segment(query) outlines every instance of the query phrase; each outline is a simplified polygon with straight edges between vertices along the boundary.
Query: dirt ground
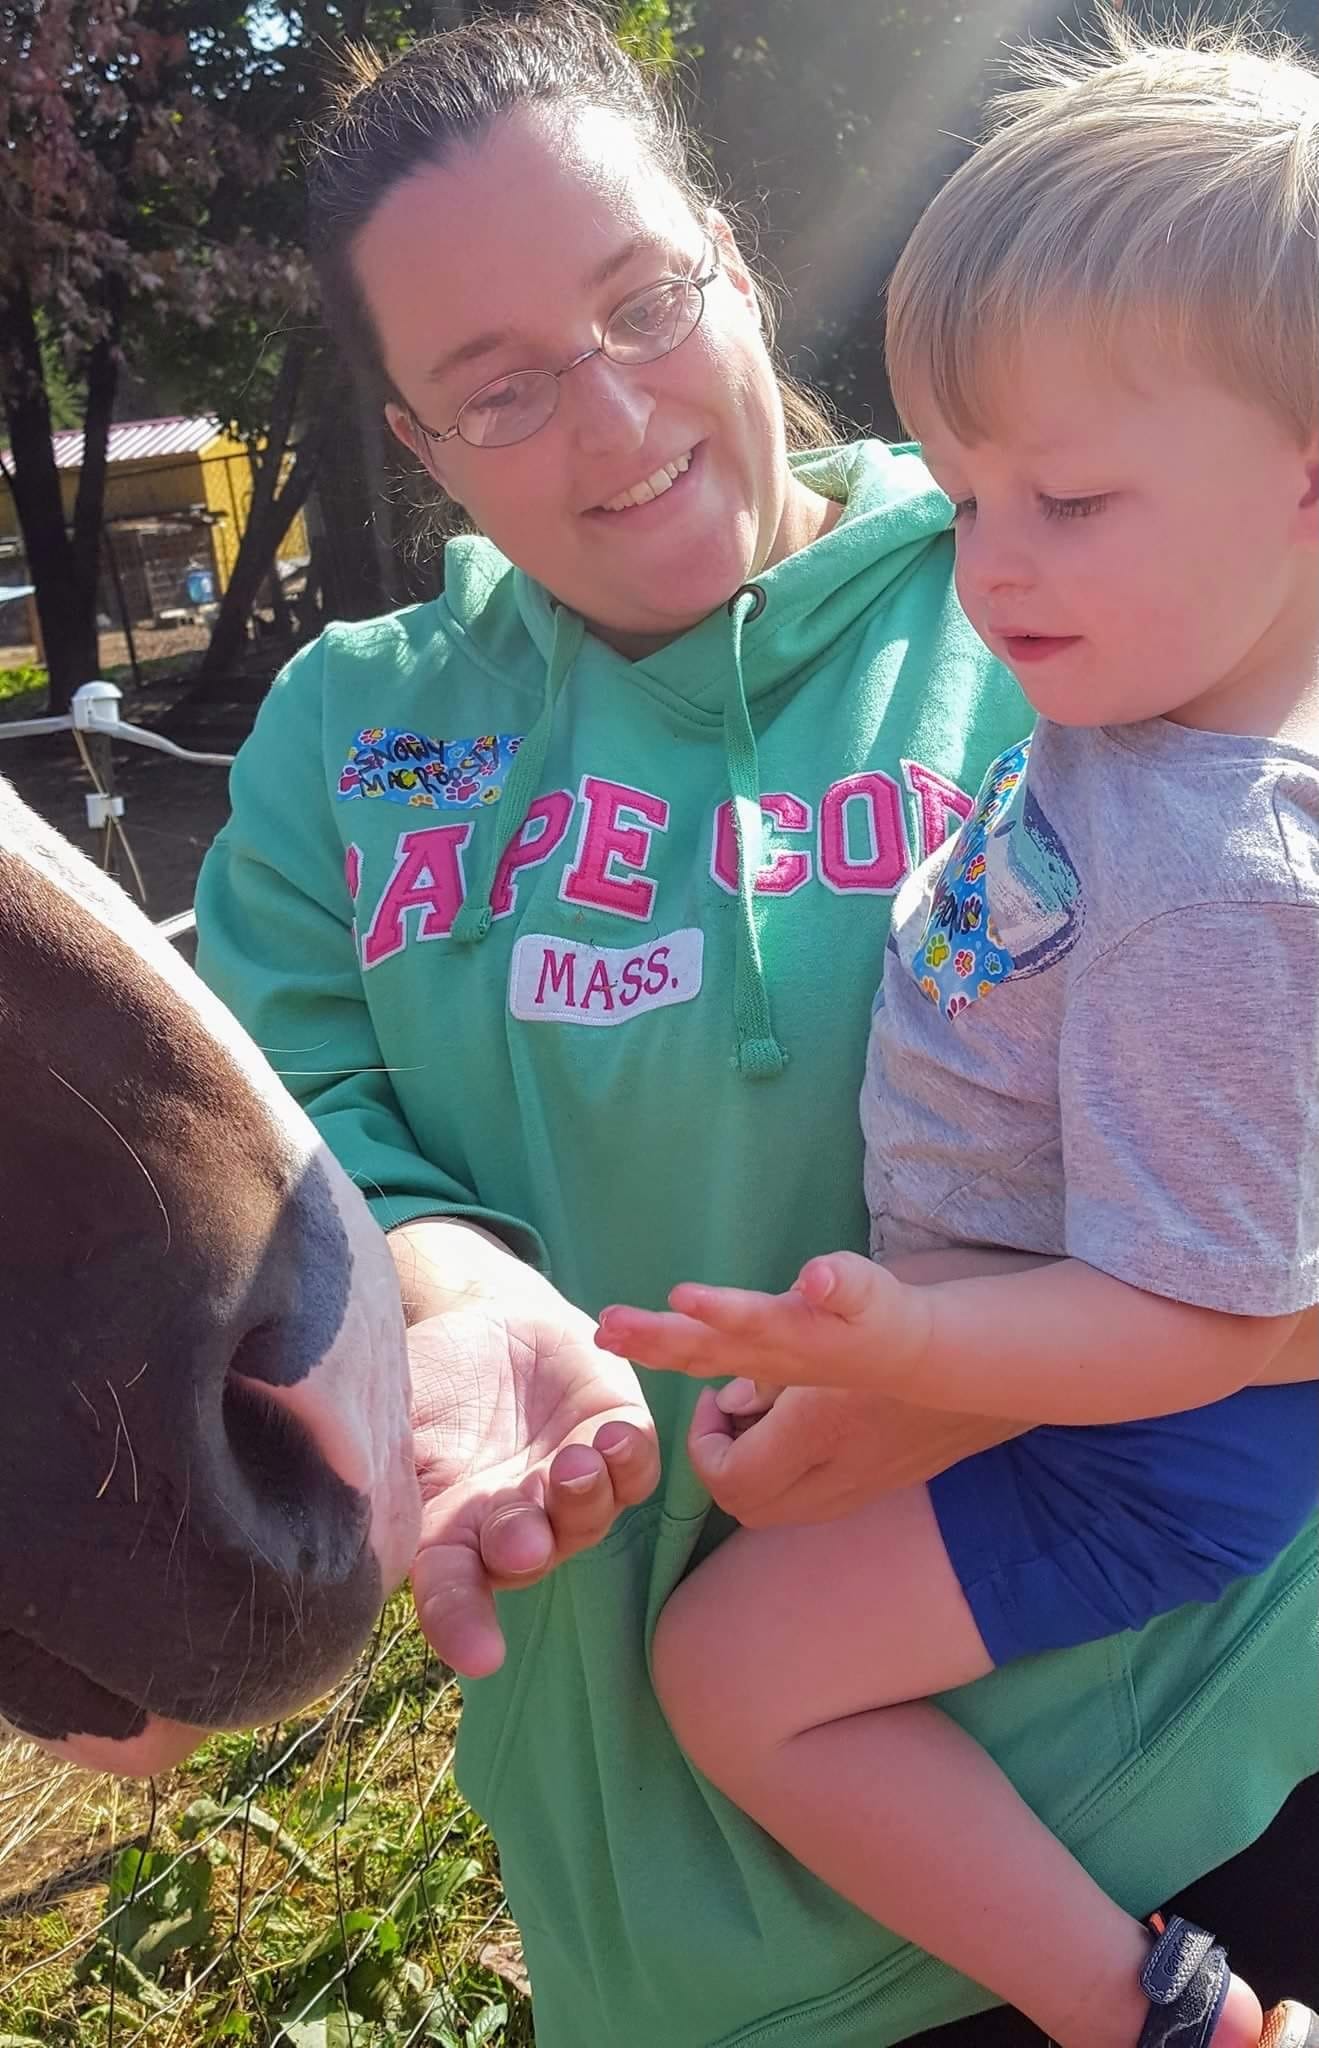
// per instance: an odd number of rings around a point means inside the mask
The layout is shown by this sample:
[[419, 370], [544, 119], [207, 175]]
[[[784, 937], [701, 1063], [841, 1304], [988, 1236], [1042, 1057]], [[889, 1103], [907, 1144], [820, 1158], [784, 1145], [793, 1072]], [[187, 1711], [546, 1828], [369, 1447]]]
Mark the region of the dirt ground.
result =
[[[145, 676], [157, 671], [162, 663], [179, 663], [205, 650], [210, 629], [206, 621], [198, 619], [158, 629], [149, 621], [137, 623], [133, 629], [133, 646]], [[129, 643], [124, 631], [103, 629], [99, 633], [100, 666], [103, 673], [130, 669]], [[34, 644], [0, 644], [0, 668], [41, 665], [41, 658]]]
[[[145, 881], [148, 914], [157, 922], [189, 907], [200, 860], [228, 813], [226, 769], [187, 764], [146, 749], [117, 743], [113, 750], [116, 791], [125, 798], [124, 828]], [[0, 721], [0, 773], [12, 782], [23, 800], [99, 863], [103, 856], [103, 835], [87, 831], [84, 798], [91, 787], [71, 736], [64, 733], [7, 741]], [[257, 708], [257, 691], [243, 702], [203, 704], [191, 700], [189, 684], [176, 681], [150, 685], [139, 691], [125, 685], [121, 716], [127, 721], [157, 730], [180, 745], [199, 751], [233, 753], [245, 736]], [[115, 873], [132, 889], [131, 879], [122, 859], [115, 859]], [[5, 707], [13, 718], [20, 715], [16, 701]], [[37, 715], [27, 706], [21, 715]]]

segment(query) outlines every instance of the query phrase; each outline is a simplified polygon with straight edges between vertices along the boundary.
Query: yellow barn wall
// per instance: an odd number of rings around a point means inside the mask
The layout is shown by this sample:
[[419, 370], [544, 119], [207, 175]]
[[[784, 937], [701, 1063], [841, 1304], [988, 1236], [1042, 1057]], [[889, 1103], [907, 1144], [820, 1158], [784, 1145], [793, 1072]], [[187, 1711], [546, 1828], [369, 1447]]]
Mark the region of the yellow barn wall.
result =
[[[219, 588], [227, 588], [240, 540], [247, 523], [253, 492], [251, 465], [245, 445], [219, 437], [202, 452], [201, 467], [206, 504], [214, 512], [226, 515], [212, 530]], [[291, 524], [277, 552], [281, 560], [308, 556], [309, 542], [304, 518], [300, 512]], [[292, 465], [292, 458], [286, 458], [280, 477], [286, 476]]]
[[[144, 517], [185, 511], [196, 505], [225, 516], [210, 529], [219, 591], [227, 586], [252, 499], [251, 466], [245, 444], [224, 434], [216, 436], [200, 453], [166, 456], [112, 464], [107, 473], [105, 510], [107, 518]], [[310, 551], [304, 516], [297, 515], [278, 551], [282, 559], [305, 557]], [[11, 492], [0, 487], [0, 538], [17, 538], [20, 530]], [[66, 518], [71, 522], [80, 473], [76, 470], [59, 473]]]

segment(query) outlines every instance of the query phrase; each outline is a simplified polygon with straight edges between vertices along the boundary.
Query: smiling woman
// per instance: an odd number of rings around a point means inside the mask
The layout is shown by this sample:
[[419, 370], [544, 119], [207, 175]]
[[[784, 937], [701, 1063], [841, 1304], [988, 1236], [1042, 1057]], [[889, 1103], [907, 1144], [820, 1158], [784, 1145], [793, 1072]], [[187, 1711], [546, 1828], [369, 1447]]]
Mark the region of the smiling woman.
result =
[[[736, 1441], [683, 1378], [637, 1372], [592, 1342], [602, 1303], [657, 1305], [684, 1274], [781, 1290], [812, 1253], [866, 1245], [856, 1102], [894, 892], [962, 817], [988, 764], [1026, 736], [1029, 708], [955, 605], [950, 508], [914, 450], [802, 441], [768, 348], [760, 296], [728, 223], [689, 172], [681, 133], [650, 80], [618, 49], [593, 9], [558, 6], [469, 24], [357, 72], [312, 167], [312, 231], [324, 293], [397, 437], [480, 530], [448, 546], [442, 596], [389, 618], [331, 628], [274, 686], [233, 774], [233, 818], [205, 863], [198, 896], [200, 967], [262, 1044], [318, 1048], [287, 1080], [390, 1234], [407, 1301], [424, 1520], [414, 1579], [422, 1628], [468, 1681], [458, 1757], [461, 1786], [492, 1825], [528, 1956], [541, 2048], [877, 2047], [974, 2009], [988, 1997], [849, 1907], [722, 1798], [678, 1749], [655, 1694], [650, 1653], [656, 1620], [677, 1583], [741, 1521], [827, 1521], [1020, 1427], [800, 1388]], [[1309, 1535], [1259, 1577], [1141, 1631], [996, 1671], [949, 1702], [1037, 1812], [1136, 1911], [1245, 1846], [1313, 1763]]]
[[[419, 166], [385, 197], [355, 239], [355, 270], [368, 304], [389, 308], [380, 328], [385, 368], [402, 401], [386, 408], [394, 431], [484, 532], [619, 651], [640, 653], [704, 616], [735, 587], [749, 562], [766, 569], [813, 538], [829, 523], [827, 503], [787, 472], [772, 369], [759, 332], [759, 300], [725, 221], [712, 212], [704, 229], [681, 188], [647, 173], [647, 157], [635, 131], [609, 110], [525, 107], [509, 112], [483, 146]], [[515, 438], [473, 445], [460, 426], [472, 407], [501, 406], [514, 376], [540, 363], [568, 363], [573, 374], [535, 371], [541, 401]], [[639, 352], [618, 336], [632, 304], [650, 302], [685, 277], [685, 310]], [[683, 479], [645, 519], [617, 516], [616, 507], [655, 503], [637, 489], [656, 473], [681, 465]], [[503, 192], [535, 187], [546, 204], [495, 230]], [[417, 262], [440, 217], [447, 220], [444, 264]], [[570, 417], [569, 432], [547, 436], [546, 391]], [[460, 430], [437, 441], [415, 423], [436, 413]], [[436, 376], [433, 343], [440, 332], [470, 337], [445, 353]], [[497, 232], [502, 256], [493, 267], [488, 255]]]

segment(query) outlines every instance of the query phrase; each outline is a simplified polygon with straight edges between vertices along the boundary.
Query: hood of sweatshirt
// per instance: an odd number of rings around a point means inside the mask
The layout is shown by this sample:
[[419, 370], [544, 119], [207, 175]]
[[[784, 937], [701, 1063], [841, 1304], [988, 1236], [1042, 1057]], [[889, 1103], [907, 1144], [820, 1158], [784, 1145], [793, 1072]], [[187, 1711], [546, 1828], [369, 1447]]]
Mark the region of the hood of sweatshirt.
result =
[[[545, 664], [541, 711], [522, 742], [501, 804], [499, 826], [452, 932], [457, 944], [481, 943], [493, 922], [490, 897], [498, 865], [536, 796], [561, 694], [576, 674], [595, 669], [619, 690], [645, 692], [681, 722], [722, 734], [738, 854], [739, 931], [734, 990], [735, 1068], [748, 1079], [766, 1079], [781, 1070], [788, 1055], [776, 1036], [754, 911], [754, 887], [763, 859], [763, 828], [755, 726], [756, 706], [791, 690], [894, 588], [951, 520], [950, 503], [933, 482], [915, 449], [865, 442], [793, 458], [794, 473], [818, 493], [842, 504], [840, 518], [820, 539], [741, 586], [721, 608], [650, 656], [631, 662], [591, 635], [584, 621], [520, 571], [513, 572], [517, 614]], [[446, 558], [445, 608], [480, 658], [499, 667], [501, 651], [490, 592], [508, 566], [486, 540], [452, 542]]]

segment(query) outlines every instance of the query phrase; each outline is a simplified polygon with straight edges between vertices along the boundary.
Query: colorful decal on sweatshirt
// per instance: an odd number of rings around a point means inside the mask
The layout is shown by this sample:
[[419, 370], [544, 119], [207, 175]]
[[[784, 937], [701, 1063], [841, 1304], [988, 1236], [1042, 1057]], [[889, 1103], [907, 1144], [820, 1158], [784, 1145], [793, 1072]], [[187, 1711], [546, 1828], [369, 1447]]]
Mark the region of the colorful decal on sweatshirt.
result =
[[499, 802], [511, 761], [521, 744], [521, 735], [487, 734], [459, 740], [436, 740], [403, 727], [367, 727], [357, 733], [338, 781], [338, 800], [379, 799], [419, 809], [475, 809]]
[[1058, 834], [1044, 814], [1028, 783], [1029, 739], [999, 756], [988, 772], [972, 810], [954, 841], [932, 900], [921, 944], [912, 959], [911, 971], [924, 995], [948, 1017], [955, 1017], [1006, 980], [1041, 971], [1068, 953], [1079, 935], [1082, 909], [1080, 879]]

